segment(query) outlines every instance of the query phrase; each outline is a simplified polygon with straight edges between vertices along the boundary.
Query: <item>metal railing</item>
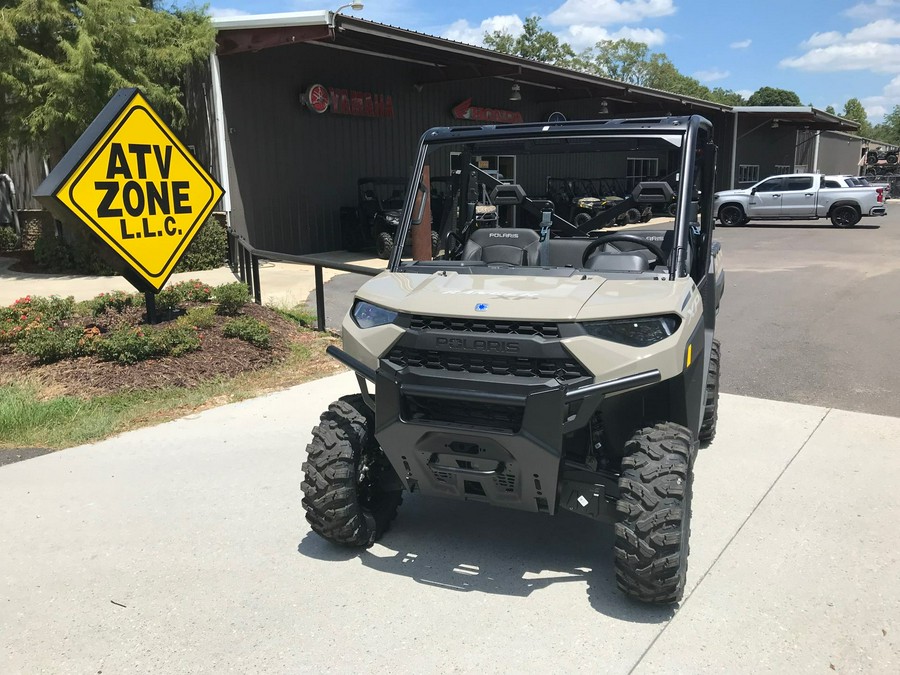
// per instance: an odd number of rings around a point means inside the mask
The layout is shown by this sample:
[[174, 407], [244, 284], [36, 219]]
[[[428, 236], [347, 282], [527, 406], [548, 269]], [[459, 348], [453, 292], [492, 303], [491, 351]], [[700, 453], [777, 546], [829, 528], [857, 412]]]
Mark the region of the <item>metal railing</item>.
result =
[[376, 276], [384, 270], [337, 261], [330, 258], [323, 254], [293, 255], [258, 249], [229, 229], [228, 234], [228, 258], [231, 269], [249, 288], [255, 302], [260, 305], [262, 301], [259, 270], [259, 259], [307, 264], [314, 267], [317, 329], [322, 332], [326, 331], [325, 320], [325, 308], [324, 285], [322, 269], [326, 268], [369, 276]]

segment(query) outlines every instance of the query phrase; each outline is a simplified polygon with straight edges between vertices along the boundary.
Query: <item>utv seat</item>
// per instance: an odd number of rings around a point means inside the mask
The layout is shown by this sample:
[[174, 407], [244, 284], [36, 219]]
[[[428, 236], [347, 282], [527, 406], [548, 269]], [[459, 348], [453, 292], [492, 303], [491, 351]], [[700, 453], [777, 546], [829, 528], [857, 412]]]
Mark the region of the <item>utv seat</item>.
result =
[[471, 261], [482, 261], [488, 264], [497, 263], [506, 263], [512, 265], [537, 266], [539, 257], [540, 239], [538, 233], [532, 230], [516, 228], [485, 228], [474, 231], [467, 241], [462, 256], [462, 260]]

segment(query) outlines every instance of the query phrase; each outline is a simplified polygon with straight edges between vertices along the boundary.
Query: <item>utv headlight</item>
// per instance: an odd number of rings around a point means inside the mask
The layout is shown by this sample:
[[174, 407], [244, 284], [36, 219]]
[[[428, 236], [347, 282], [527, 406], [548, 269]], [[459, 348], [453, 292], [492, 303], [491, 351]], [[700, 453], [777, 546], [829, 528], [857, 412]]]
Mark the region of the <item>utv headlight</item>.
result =
[[656, 343], [672, 335], [678, 328], [681, 321], [677, 315], [665, 315], [663, 316], [645, 317], [589, 322], [583, 324], [586, 331], [591, 336], [634, 347], [645, 347]]
[[396, 319], [398, 313], [366, 302], [358, 300], [354, 305], [352, 311], [352, 315], [355, 322], [360, 328], [370, 328], [391, 323]]

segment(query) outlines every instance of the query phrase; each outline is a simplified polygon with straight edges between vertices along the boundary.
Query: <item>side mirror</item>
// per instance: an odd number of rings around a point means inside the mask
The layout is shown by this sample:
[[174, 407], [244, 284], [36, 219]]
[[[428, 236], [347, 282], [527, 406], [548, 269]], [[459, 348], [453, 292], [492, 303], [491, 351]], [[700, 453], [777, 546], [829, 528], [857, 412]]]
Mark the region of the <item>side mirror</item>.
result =
[[751, 189], [750, 193], [751, 195], [755, 195], [757, 193], [757, 189], [755, 187]]

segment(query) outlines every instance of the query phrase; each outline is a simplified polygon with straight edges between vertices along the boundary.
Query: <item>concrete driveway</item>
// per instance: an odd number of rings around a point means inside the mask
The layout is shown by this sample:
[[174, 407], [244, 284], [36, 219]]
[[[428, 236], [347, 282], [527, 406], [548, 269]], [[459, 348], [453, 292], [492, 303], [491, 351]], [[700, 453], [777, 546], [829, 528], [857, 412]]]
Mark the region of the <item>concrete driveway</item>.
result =
[[329, 401], [354, 389], [354, 376], [344, 374], [217, 410], [0, 468], [0, 579], [1, 672], [399, 672], [605, 672], [897, 672], [900, 667], [900, 555], [895, 544], [900, 508], [900, 419], [726, 395], [722, 397], [719, 437], [698, 459], [688, 593], [678, 612], [635, 605], [614, 590], [611, 529], [570, 514], [552, 518], [408, 496], [394, 526], [381, 543], [364, 552], [334, 548], [309, 532], [299, 501], [300, 468], [310, 428]]

